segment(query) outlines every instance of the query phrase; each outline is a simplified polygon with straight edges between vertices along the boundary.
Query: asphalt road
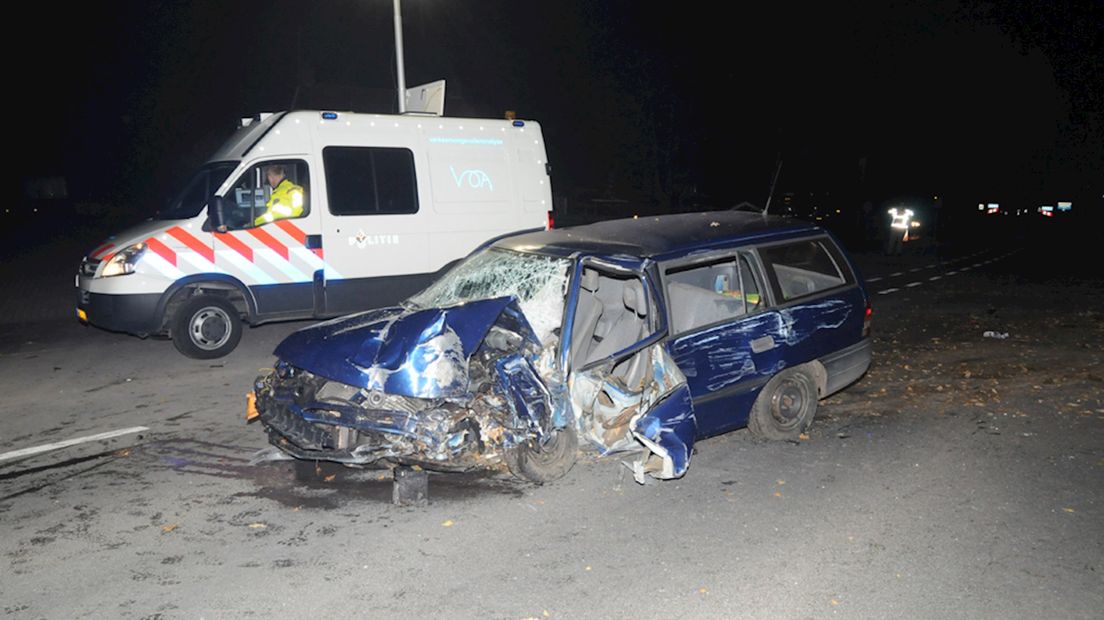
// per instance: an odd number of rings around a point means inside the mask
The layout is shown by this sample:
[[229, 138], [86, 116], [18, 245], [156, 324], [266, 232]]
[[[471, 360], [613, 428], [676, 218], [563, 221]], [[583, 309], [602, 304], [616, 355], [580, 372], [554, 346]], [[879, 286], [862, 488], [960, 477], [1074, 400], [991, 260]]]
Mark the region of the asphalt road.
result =
[[[82, 327], [56, 307], [34, 307], [67, 293], [57, 273], [22, 277], [29, 291], [0, 324], [0, 611], [12, 618], [219, 618], [235, 617], [721, 618], [1100, 618], [1104, 607], [1104, 284], [1100, 278], [1068, 279], [1041, 269], [1032, 250], [991, 249], [951, 256], [864, 257], [861, 261], [874, 299], [875, 364], [865, 378], [822, 404], [807, 440], [796, 443], [759, 443], [742, 430], [700, 442], [687, 476], [638, 486], [616, 460], [584, 459], [561, 481], [539, 487], [501, 476], [431, 476], [429, 506], [406, 509], [389, 504], [391, 485], [378, 474], [339, 467], [299, 468], [286, 461], [249, 466], [250, 456], [267, 445], [261, 427], [244, 424], [244, 394], [278, 342], [302, 322], [248, 329], [239, 350], [215, 363], [185, 359], [167, 341], [143, 340]], [[146, 429], [29, 456], [4, 458], [15, 451], [139, 426]]]

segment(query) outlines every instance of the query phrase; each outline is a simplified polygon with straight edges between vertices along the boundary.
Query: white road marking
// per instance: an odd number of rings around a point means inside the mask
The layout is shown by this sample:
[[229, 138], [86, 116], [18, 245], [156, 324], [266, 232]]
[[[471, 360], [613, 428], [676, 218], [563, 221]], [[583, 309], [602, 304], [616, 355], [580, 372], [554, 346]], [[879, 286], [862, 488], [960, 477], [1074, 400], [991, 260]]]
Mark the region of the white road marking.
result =
[[906, 287], [912, 287], [919, 286], [923, 283], [921, 282], [912, 282], [908, 284], [907, 283]]
[[879, 291], [878, 292], [878, 293], [883, 295], [898, 291], [901, 289], [897, 288], [888, 288], [890, 289], [886, 289]]
[[950, 271], [943, 274], [946, 276], [952, 276], [957, 274], [959, 272], [957, 271]]
[[924, 268], [913, 268], [908, 270], [910, 274], [911, 273], [920, 271]]
[[896, 272], [891, 274], [890, 273], [890, 277], [895, 277], [900, 276], [904, 274], [904, 272]]
[[883, 279], [882, 277], [875, 277], [871, 278], [868, 278], [866, 281], [869, 283], [875, 282], [879, 281]]
[[149, 430], [148, 427], [138, 426], [88, 436], [71, 439], [44, 445], [21, 449], [0, 454], [0, 461], [15, 459], [60, 449], [84, 443], [104, 440], [120, 436]]
[[934, 281], [938, 280], [942, 278], [942, 276], [940, 276], [936, 275], [928, 278], [929, 281]]

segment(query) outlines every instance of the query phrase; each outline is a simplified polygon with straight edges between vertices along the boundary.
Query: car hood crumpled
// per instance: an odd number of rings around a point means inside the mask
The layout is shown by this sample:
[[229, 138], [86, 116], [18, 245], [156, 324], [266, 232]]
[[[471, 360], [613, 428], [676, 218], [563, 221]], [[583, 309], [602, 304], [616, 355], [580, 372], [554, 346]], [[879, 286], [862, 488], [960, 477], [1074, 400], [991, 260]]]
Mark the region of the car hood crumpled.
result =
[[513, 296], [471, 302], [446, 308], [417, 309], [398, 307], [383, 308], [336, 319], [302, 329], [292, 334], [277, 347], [274, 354], [283, 361], [320, 376], [354, 386], [404, 396], [423, 398], [458, 398], [467, 395], [469, 359], [492, 327], [498, 322], [539, 348], [540, 343]]

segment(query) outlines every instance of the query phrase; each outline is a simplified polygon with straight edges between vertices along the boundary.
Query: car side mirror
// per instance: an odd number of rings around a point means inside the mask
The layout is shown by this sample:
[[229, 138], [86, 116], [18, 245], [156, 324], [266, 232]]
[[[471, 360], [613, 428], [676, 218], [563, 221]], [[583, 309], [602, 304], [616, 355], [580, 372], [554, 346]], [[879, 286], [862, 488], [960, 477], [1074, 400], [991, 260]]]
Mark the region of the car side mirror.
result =
[[224, 211], [224, 201], [222, 196], [213, 195], [208, 204], [208, 217], [211, 229], [220, 232], [225, 232], [227, 228]]

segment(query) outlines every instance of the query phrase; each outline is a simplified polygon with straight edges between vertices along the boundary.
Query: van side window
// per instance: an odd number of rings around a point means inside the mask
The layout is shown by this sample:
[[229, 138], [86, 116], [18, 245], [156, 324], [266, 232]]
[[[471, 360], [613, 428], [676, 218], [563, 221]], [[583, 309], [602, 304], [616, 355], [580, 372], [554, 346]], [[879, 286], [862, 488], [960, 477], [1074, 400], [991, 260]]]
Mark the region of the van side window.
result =
[[753, 313], [765, 305], [759, 283], [746, 255], [741, 253], [736, 256], [693, 266], [674, 268], [666, 271], [668, 302], [671, 315], [671, 330], [676, 334]]
[[826, 240], [814, 239], [760, 248], [759, 252], [769, 274], [777, 286], [783, 300], [787, 301], [816, 293], [845, 284], [849, 281], [849, 270], [842, 270], [832, 252], [825, 247]]
[[310, 183], [308, 166], [303, 160], [277, 160], [263, 162], [252, 167], [244, 173], [226, 193], [224, 204], [224, 220], [229, 229], [241, 229], [262, 226], [281, 219], [295, 219], [304, 217], [310, 213]]
[[405, 148], [365, 147], [325, 147], [323, 153], [330, 213], [340, 216], [365, 215], [406, 214], [416, 213], [419, 209], [413, 152]]

